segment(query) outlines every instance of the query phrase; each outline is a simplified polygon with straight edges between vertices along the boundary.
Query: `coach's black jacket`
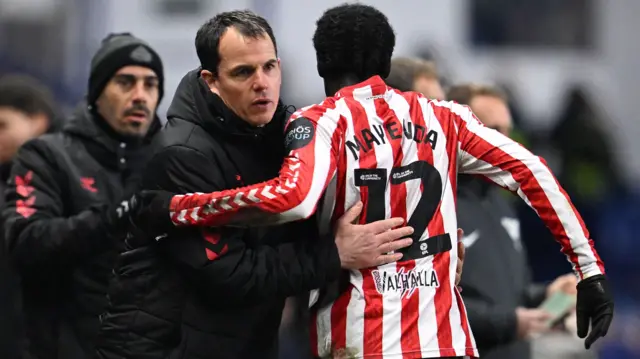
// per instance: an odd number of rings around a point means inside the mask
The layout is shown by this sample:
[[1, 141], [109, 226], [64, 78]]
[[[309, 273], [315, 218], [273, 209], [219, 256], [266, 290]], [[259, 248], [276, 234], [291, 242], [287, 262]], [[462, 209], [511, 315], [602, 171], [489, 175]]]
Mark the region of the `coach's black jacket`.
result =
[[[276, 358], [278, 330], [285, 298], [318, 287], [340, 275], [340, 262], [333, 238], [318, 238], [315, 222], [311, 220], [272, 228], [222, 228], [203, 231], [197, 228], [178, 228], [155, 244], [135, 248], [121, 256], [114, 281], [109, 293], [111, 306], [103, 318], [98, 351], [99, 358], [215, 358], [219, 359]], [[231, 112], [218, 97], [210, 92], [195, 70], [187, 74], [180, 83], [168, 114], [168, 122], [160, 137], [162, 143], [144, 174], [143, 187], [147, 189], [161, 189], [176, 193], [208, 192], [257, 183], [277, 176], [284, 156], [283, 126], [288, 115], [282, 104], [269, 125], [262, 128], [251, 127]], [[281, 257], [274, 246], [284, 240], [295, 241], [296, 257]], [[136, 234], [128, 243], [145, 242], [144, 234]]]
[[532, 285], [525, 251], [519, 240], [519, 223], [510, 203], [498, 187], [482, 180], [468, 175], [459, 176], [457, 208], [458, 224], [464, 231], [463, 243], [467, 246], [464, 268], [460, 284], [471, 327], [482, 358], [512, 358], [525, 359], [530, 358], [530, 347], [528, 342], [517, 340], [517, 324], [515, 312], [516, 307], [536, 307], [543, 301], [545, 293], [544, 286]]
[[[103, 214], [108, 205], [123, 197], [126, 191], [133, 193], [139, 178], [137, 174], [149, 155], [147, 140], [137, 142], [120, 140], [107, 126], [103, 119], [91, 113], [86, 105], [80, 105], [73, 116], [60, 132], [43, 135], [24, 144], [14, 158], [6, 194], [6, 207], [4, 211], [6, 248], [22, 280], [23, 301], [27, 340], [23, 353], [24, 358], [56, 359], [84, 358], [94, 351], [94, 340], [99, 327], [99, 317], [106, 304], [106, 290], [118, 249], [118, 239], [109, 235], [112, 231], [106, 227]], [[149, 132], [149, 137], [161, 127], [157, 118]]]

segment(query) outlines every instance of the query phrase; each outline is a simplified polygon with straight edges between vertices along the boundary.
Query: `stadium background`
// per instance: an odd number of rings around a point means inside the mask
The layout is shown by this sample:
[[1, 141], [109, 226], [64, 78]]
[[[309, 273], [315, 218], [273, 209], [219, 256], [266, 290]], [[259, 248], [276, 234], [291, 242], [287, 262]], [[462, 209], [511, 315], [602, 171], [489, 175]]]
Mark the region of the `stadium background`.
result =
[[[518, 139], [549, 162], [585, 217], [615, 287], [617, 311], [612, 330], [600, 346], [601, 358], [640, 358], [640, 245], [636, 244], [640, 219], [640, 123], [637, 110], [640, 46], [637, 36], [640, 32], [640, 0], [376, 0], [364, 2], [375, 6], [387, 14], [397, 33], [396, 55], [425, 57], [435, 60], [446, 84], [471, 81], [498, 83], [511, 95]], [[216, 12], [247, 7], [266, 17], [274, 28], [283, 65], [283, 100], [299, 106], [320, 100], [323, 96], [322, 84], [316, 73], [311, 37], [315, 21], [325, 9], [344, 1], [256, 0], [0, 0], [0, 73], [27, 73], [41, 80], [53, 90], [58, 101], [68, 109], [81, 99], [85, 91], [90, 58], [107, 32], [128, 31], [148, 41], [163, 58], [166, 76], [166, 96], [159, 113], [164, 114], [176, 85], [184, 73], [198, 65], [193, 43], [197, 28]], [[568, 265], [547, 231], [528, 208], [521, 208], [523, 239], [526, 243], [536, 279], [549, 280], [568, 270]]]

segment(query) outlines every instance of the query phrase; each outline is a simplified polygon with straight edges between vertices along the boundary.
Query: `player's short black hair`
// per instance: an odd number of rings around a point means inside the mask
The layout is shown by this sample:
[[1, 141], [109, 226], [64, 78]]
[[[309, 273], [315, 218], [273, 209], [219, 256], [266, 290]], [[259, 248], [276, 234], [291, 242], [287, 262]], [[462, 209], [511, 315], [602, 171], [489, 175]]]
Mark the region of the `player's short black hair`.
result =
[[322, 78], [337, 77], [352, 74], [363, 80], [372, 76], [378, 75], [385, 79], [390, 71], [391, 59], [395, 45], [395, 34], [387, 18], [383, 13], [371, 6], [360, 4], [345, 4], [331, 8], [324, 13], [316, 23], [317, 27], [313, 37], [313, 42], [316, 52], [318, 73]]
[[272, 29], [266, 19], [249, 10], [238, 10], [234, 11], [224, 12], [218, 14], [209, 20], [199, 28], [195, 41], [196, 51], [202, 68], [210, 71], [216, 76], [221, 58], [219, 52], [219, 44], [221, 38], [229, 27], [234, 27], [241, 34], [246, 37], [257, 38], [267, 35], [271, 40], [277, 55], [276, 40]]
[[57, 110], [53, 96], [49, 90], [35, 79], [25, 75], [19, 75], [7, 75], [0, 77], [0, 107], [8, 107], [23, 113], [28, 116], [44, 114], [52, 122], [56, 116]]

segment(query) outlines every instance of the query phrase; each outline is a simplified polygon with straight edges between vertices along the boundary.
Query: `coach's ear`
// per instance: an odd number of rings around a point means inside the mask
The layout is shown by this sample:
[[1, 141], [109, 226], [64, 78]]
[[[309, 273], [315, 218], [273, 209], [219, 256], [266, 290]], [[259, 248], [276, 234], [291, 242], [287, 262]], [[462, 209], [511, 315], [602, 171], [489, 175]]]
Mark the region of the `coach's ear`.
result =
[[203, 79], [209, 88], [212, 92], [219, 95], [218, 90], [215, 83], [216, 79], [214, 75], [211, 71], [203, 69], [202, 69], [200, 73], [201, 78]]

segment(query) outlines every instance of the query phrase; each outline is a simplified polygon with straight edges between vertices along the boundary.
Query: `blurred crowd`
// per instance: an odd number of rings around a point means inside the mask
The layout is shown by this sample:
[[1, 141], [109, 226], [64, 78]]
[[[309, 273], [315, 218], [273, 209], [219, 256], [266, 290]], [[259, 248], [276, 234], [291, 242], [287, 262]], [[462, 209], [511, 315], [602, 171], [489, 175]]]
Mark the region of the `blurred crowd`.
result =
[[[60, 215], [95, 216], [109, 223], [116, 223], [120, 201], [133, 193], [128, 183], [135, 180], [135, 161], [144, 161], [145, 142], [136, 142], [134, 153], [127, 136], [140, 132], [145, 135], [161, 130], [143, 122], [147, 116], [159, 125], [167, 120], [156, 116], [157, 105], [162, 99], [162, 92], [174, 93], [173, 89], [165, 89], [162, 60], [144, 40], [126, 34], [125, 43], [109, 48], [109, 39], [102, 43], [87, 74], [88, 83], [69, 88], [53, 74], [28, 68], [0, 51], [0, 190], [9, 194], [0, 196], [0, 210], [6, 210], [5, 199], [12, 201], [21, 196], [13, 210], [25, 218], [29, 218], [31, 177], [10, 178], [11, 167], [21, 146], [35, 138], [48, 135], [48, 141], [65, 126], [70, 133], [81, 133], [89, 144], [76, 147], [66, 139], [60, 139], [56, 149], [68, 148], [87, 148], [85, 156], [110, 156], [108, 168], [119, 168], [123, 177], [111, 179], [118, 185], [104, 187], [104, 197], [92, 203], [72, 198], [54, 198], [50, 200], [64, 202], [73, 213], [51, 210]], [[596, 95], [587, 83], [571, 86], [563, 95], [563, 106], [550, 121], [552, 127], [543, 130], [529, 125], [531, 121], [519, 102], [524, 100], [514, 95], [508, 84], [490, 84], [506, 102], [512, 119], [509, 135], [545, 159], [571, 197], [597, 242], [597, 247], [604, 262], [616, 296], [616, 316], [610, 332], [597, 346], [598, 358], [625, 359], [640, 358], [640, 292], [639, 247], [635, 242], [640, 211], [640, 195], [624, 184], [620, 161], [612, 144], [614, 140], [608, 128], [608, 118]], [[25, 304], [36, 309], [35, 315], [55, 315], [50, 307], [45, 308], [40, 298], [29, 298], [30, 293], [43, 293], [33, 289], [34, 277], [23, 278], [9, 261], [9, 251], [6, 238], [0, 248], [0, 358], [16, 357], [11, 349], [25, 331], [25, 320], [32, 326], [37, 318], [26, 318], [22, 315]], [[533, 283], [549, 283], [569, 271], [569, 265], [549, 231], [527, 205], [511, 194], [500, 192], [504, 199], [513, 209], [520, 223], [519, 239], [526, 249], [525, 260]], [[447, 99], [455, 85], [469, 82], [453, 73], [439, 71], [442, 60], [425, 54], [395, 59], [396, 77], [387, 79], [393, 87], [409, 86], [405, 90], [417, 91], [436, 99]], [[594, 352], [585, 352], [570, 325], [562, 325], [541, 335], [519, 338], [530, 343], [531, 358], [595, 358]], [[283, 313], [280, 336], [281, 358], [298, 358], [307, 348], [305, 303], [289, 297]], [[138, 79], [143, 79], [135, 98], [108, 98], [104, 101], [116, 111], [130, 111], [129, 116], [139, 116], [141, 125], [120, 124], [110, 113], [96, 113], [92, 106], [112, 84], [115, 78], [114, 86], [138, 86]], [[77, 158], [56, 157], [52, 165], [71, 171], [65, 175], [78, 177], [82, 188], [97, 192], [93, 179], [104, 165], [76, 165]], [[77, 272], [72, 275], [91, 277], [114, 258], [110, 253], [104, 261], [85, 263], [84, 274]], [[133, 49], [127, 41], [144, 49], [133, 62], [118, 57], [118, 46]], [[33, 274], [32, 268], [40, 266], [54, 271], [59, 264], [24, 260], [19, 268]], [[32, 146], [22, 152], [22, 161], [32, 161], [25, 156], [26, 150], [46, 157], [51, 148]], [[65, 235], [64, 228], [47, 226], [47, 236]], [[122, 68], [142, 65], [138, 73], [117, 75]], [[286, 102], [291, 93], [305, 90], [283, 86], [282, 99]], [[82, 251], [84, 245], [77, 241], [74, 249], [50, 247], [51, 251]], [[32, 244], [26, 244], [19, 249], [24, 257], [35, 250]], [[51, 282], [42, 285], [57, 294], [60, 283]], [[99, 307], [91, 296], [87, 296], [82, 305]], [[30, 163], [35, 173], [46, 165], [36, 161]], [[5, 227], [0, 236], [17, 237]], [[85, 231], [108, 232], [104, 228], [96, 226]], [[98, 129], [78, 125], [78, 121], [85, 121]], [[55, 303], [61, 308], [80, 303]], [[83, 329], [82, 317], [73, 324]], [[90, 295], [99, 296], [103, 288], [93, 288], [98, 292]], [[80, 174], [88, 169], [94, 171], [92, 175]], [[17, 195], [8, 186], [20, 188]], [[74, 353], [66, 353], [66, 358], [75, 358]], [[134, 164], [114, 163], [126, 160]], [[411, 72], [416, 66], [422, 70]], [[40, 338], [46, 343], [50, 338]]]

